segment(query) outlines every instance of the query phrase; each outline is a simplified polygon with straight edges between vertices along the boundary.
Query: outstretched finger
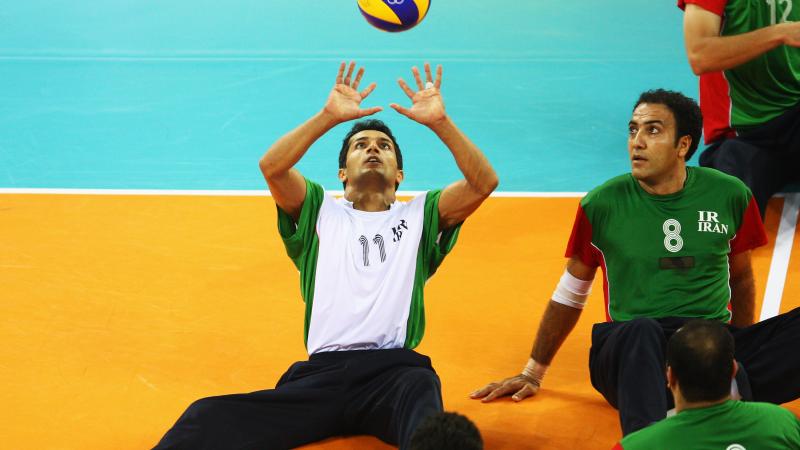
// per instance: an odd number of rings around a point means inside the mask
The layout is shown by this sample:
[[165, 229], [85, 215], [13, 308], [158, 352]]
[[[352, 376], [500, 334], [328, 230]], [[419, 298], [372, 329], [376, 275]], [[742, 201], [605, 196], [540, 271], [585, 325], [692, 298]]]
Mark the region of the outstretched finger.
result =
[[434, 83], [435, 87], [439, 90], [441, 85], [442, 80], [442, 76], [443, 70], [441, 65], [438, 65], [437, 68], [436, 75], [436, 79]]
[[405, 81], [401, 78], [402, 79], [398, 79], [398, 83], [401, 88], [406, 94], [410, 99], [413, 99], [414, 93], [413, 91]]
[[426, 76], [426, 86], [428, 82], [433, 83], [433, 78], [432, 76], [430, 64], [426, 62], [425, 64], [424, 62], [424, 68]]
[[355, 62], [351, 61], [346, 75], [344, 80], [344, 84], [349, 85], [350, 85], [351, 80], [351, 76], [355, 67]]
[[391, 103], [389, 106], [396, 110], [399, 113], [407, 117], [411, 118], [411, 113], [409, 109], [395, 103]]
[[367, 108], [359, 110], [359, 117], [364, 117], [370, 115], [372, 115], [378, 112], [382, 111], [382, 107], [370, 107], [372, 108]]
[[483, 398], [493, 390], [499, 386], [497, 383], [490, 383], [482, 388], [474, 391], [469, 394], [470, 397], [474, 399]]
[[362, 66], [357, 72], [356, 77], [351, 87], [355, 90], [357, 90], [361, 80], [364, 73], [364, 69]]
[[363, 99], [367, 97], [374, 90], [376, 86], [376, 82], [373, 82], [365, 89], [360, 93], [361, 98]]
[[512, 400], [516, 402], [522, 401], [526, 398], [535, 394], [534, 388], [530, 384], [526, 384], [512, 396]]
[[419, 90], [424, 90], [423, 83], [422, 83], [419, 69], [415, 66], [413, 67], [412, 68], [412, 73], [414, 77]]
[[346, 62], [342, 62], [340, 65], [336, 79], [336, 84], [342, 84], [343, 82], [343, 75]]
[[497, 398], [508, 395], [515, 390], [515, 386], [506, 384], [495, 389], [482, 399], [482, 402], [490, 402]]

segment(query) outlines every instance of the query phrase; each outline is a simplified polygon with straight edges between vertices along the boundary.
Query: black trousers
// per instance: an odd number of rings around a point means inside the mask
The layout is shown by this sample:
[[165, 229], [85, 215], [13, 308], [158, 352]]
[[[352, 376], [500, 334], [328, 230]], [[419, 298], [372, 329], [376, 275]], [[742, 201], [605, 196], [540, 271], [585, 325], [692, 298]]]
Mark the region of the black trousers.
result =
[[360, 434], [372, 435], [390, 444], [406, 447], [415, 428], [424, 418], [443, 410], [440, 381], [428, 357], [406, 349], [329, 352], [312, 355], [309, 360], [293, 364], [278, 382], [275, 389], [239, 394], [205, 398], [193, 403], [159, 442], [155, 449], [288, 449], [334, 436]]
[[[672, 407], [672, 398], [666, 387], [665, 364], [666, 343], [670, 336], [689, 319], [685, 318], [670, 318], [658, 319], [641, 318], [630, 321], [594, 324], [589, 360], [591, 383], [619, 413], [623, 434], [626, 435], [664, 418], [668, 409]], [[748, 381], [753, 400], [779, 404], [800, 398], [800, 332], [800, 307], [789, 312], [741, 329], [728, 326], [735, 341], [735, 358], [746, 372], [748, 380], [741, 380], [740, 385]]]
[[739, 178], [751, 189], [761, 212], [763, 219], [769, 198], [790, 183], [800, 181], [800, 104], [759, 127], [740, 132], [736, 137], [714, 142], [704, 150], [699, 159], [700, 166], [714, 168]]

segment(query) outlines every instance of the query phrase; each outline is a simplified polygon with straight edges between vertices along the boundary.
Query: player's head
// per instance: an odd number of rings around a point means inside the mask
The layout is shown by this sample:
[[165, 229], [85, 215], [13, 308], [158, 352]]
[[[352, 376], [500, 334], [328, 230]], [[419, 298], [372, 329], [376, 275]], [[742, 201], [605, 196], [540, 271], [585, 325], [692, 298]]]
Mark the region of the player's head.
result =
[[346, 190], [348, 182], [363, 180], [379, 181], [383, 180], [394, 185], [396, 190], [403, 178], [403, 163], [402, 154], [396, 140], [388, 126], [376, 118], [362, 121], [356, 122], [344, 138], [339, 155], [339, 177]]
[[442, 412], [427, 417], [417, 427], [412, 436], [409, 448], [413, 450], [483, 450], [483, 443], [480, 433], [475, 425], [469, 419], [462, 415], [450, 412]]
[[685, 399], [690, 402], [715, 401], [726, 398], [730, 393], [731, 381], [735, 374], [736, 364], [734, 360], [734, 340], [728, 330], [719, 322], [699, 319], [690, 321], [678, 330], [670, 339], [667, 345], [667, 355], [666, 360], [670, 385], [673, 389], [677, 388]]
[[656, 89], [641, 94], [634, 107], [629, 127], [628, 148], [631, 159], [633, 176], [640, 180], [657, 179], [673, 171], [681, 171], [697, 148], [702, 130], [702, 117], [699, 107], [695, 101], [678, 92]]

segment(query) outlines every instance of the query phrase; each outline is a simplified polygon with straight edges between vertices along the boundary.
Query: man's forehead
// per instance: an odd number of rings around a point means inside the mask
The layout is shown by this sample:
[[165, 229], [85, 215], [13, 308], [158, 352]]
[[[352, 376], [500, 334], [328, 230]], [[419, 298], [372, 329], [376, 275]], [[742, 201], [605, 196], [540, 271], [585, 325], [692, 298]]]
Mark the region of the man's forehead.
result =
[[659, 121], [665, 124], [673, 123], [674, 119], [672, 111], [665, 104], [651, 103], [641, 103], [633, 111], [631, 122], [638, 123], [643, 123], [655, 121]]
[[388, 135], [383, 132], [376, 130], [362, 130], [351, 137], [349, 142], [351, 143], [356, 141], [360, 139], [383, 139], [391, 141]]

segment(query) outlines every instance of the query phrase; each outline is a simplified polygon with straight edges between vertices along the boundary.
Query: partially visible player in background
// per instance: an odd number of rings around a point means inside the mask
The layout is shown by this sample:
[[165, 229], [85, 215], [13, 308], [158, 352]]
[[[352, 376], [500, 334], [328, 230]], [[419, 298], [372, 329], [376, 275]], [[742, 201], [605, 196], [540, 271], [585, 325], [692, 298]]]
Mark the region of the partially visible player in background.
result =
[[627, 436], [615, 446], [614, 450], [684, 449], [700, 450], [747, 449], [770, 450], [800, 450], [800, 420], [787, 410], [779, 406], [767, 403], [732, 401], [729, 386], [738, 368], [734, 357], [734, 341], [729, 331], [716, 321], [693, 320], [682, 327], [668, 340], [666, 356], [667, 382], [675, 400], [675, 409], [677, 414]]
[[741, 179], [753, 192], [763, 218], [769, 198], [789, 183], [800, 181], [800, 0], [678, 0], [678, 6], [684, 9], [684, 39], [689, 62], [695, 74], [700, 75], [700, 102], [704, 119], [704, 138], [709, 147], [700, 155], [700, 165], [717, 169]]
[[668, 338], [689, 319], [700, 318], [730, 323], [736, 342], [736, 358], [747, 370], [754, 400], [783, 403], [800, 397], [800, 354], [791, 350], [800, 346], [800, 308], [753, 325], [755, 293], [750, 251], [766, 243], [766, 237], [753, 196], [742, 181], [713, 169], [686, 166], [686, 161], [697, 148], [703, 120], [697, 102], [679, 93], [660, 89], [643, 93], [635, 104], [628, 126], [628, 152], [632, 172], [614, 178], [589, 192], [580, 202], [566, 254], [570, 261], [543, 315], [529, 361], [521, 373], [473, 392], [471, 396], [485, 402], [510, 394], [515, 402], [536, 394], [556, 353], [577, 322], [586, 301], [598, 267], [602, 267], [607, 322], [593, 325], [589, 365], [592, 384], [619, 413], [623, 434], [628, 434], [664, 418], [670, 406], [664, 370], [664, 350]]

